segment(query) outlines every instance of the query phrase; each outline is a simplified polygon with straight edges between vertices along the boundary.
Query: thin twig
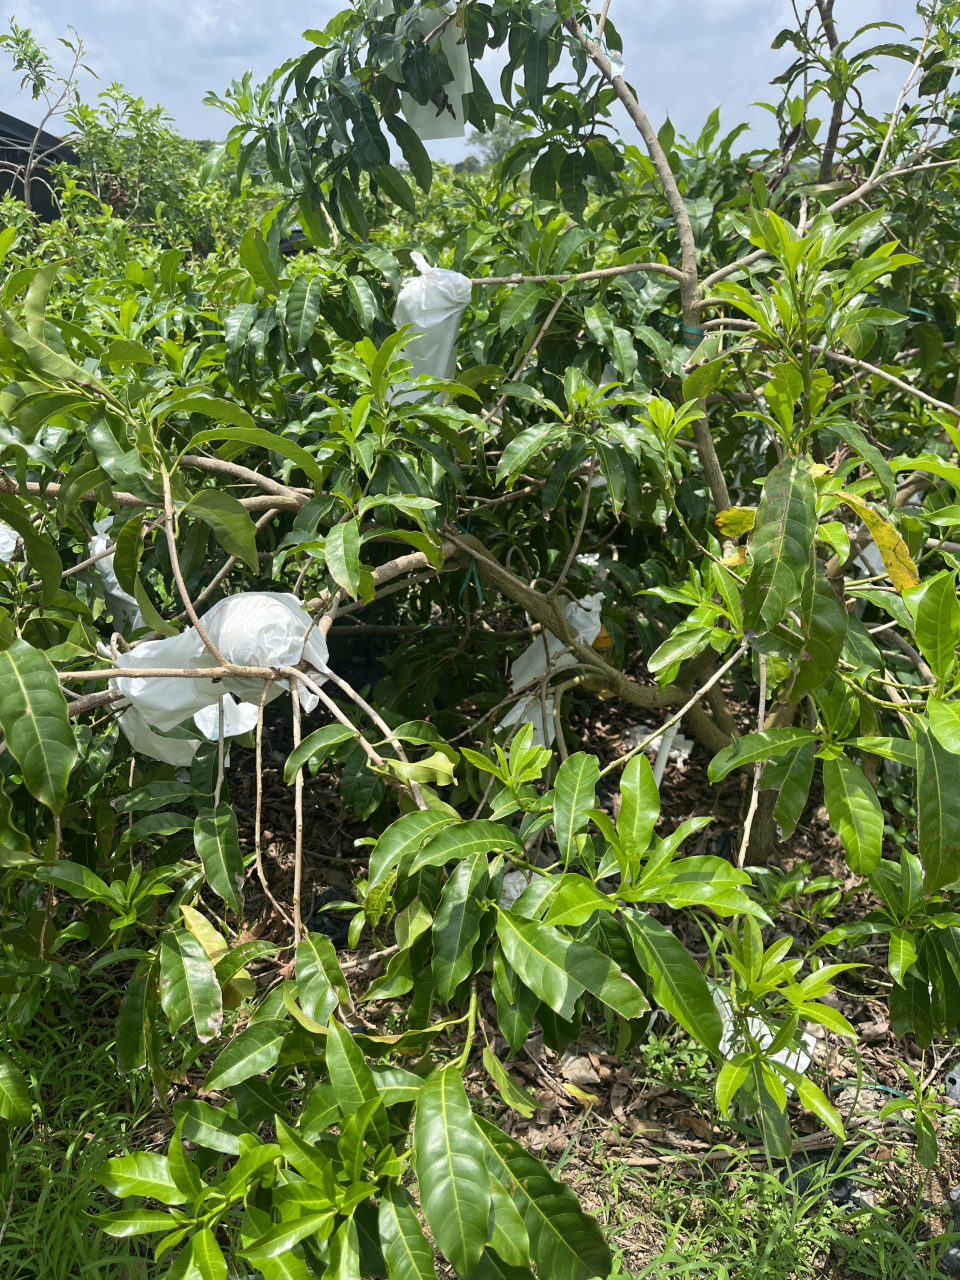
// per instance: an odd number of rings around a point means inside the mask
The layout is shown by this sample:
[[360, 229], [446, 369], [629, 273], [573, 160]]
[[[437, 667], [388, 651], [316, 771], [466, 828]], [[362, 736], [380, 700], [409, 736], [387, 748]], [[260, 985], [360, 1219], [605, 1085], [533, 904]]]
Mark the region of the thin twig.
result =
[[650, 262], [639, 262], [604, 268], [578, 273], [563, 273], [551, 275], [529, 276], [520, 274], [504, 277], [481, 277], [470, 279], [473, 286], [495, 285], [518, 285], [524, 283], [574, 283], [615, 277], [639, 271], [664, 274], [678, 281], [683, 275], [678, 269], [665, 264]]
[[224, 697], [222, 693], [218, 700], [218, 770], [214, 798], [214, 810], [219, 807], [221, 791], [224, 778], [225, 728]]
[[186, 611], [205, 646], [220, 665], [226, 665], [226, 661], [211, 640], [201, 623], [186, 588], [178, 558], [174, 528], [174, 511], [169, 476], [165, 467], [160, 467], [164, 495], [165, 527], [166, 539], [172, 568], [179, 592]]
[[705, 695], [740, 658], [748, 647], [745, 642], [729, 660], [718, 669], [714, 674], [688, 701], [682, 708], [634, 748], [624, 755], [614, 760], [600, 772], [599, 777], [603, 777], [614, 769], [625, 764], [674, 724], [679, 722], [686, 713], [702, 699]]
[[[743, 834], [737, 858], [738, 869], [744, 867], [752, 826], [758, 803], [761, 776], [765, 761], [756, 761], [754, 768], [754, 775], [750, 803], [744, 824]], [[757, 732], [763, 732], [766, 714], [766, 666], [765, 655], [759, 654], [759, 664], [760, 678]]]
[[258, 875], [263, 889], [267, 897], [281, 917], [295, 930], [294, 922], [273, 895], [267, 882], [263, 865], [261, 841], [262, 805], [262, 741], [264, 708], [274, 680], [269, 679], [264, 682], [264, 686], [258, 707], [258, 715], [256, 737], [256, 805], [255, 832], [255, 859]]
[[[303, 769], [301, 764], [297, 771], [295, 779], [295, 853], [293, 903], [294, 925], [294, 945], [298, 946], [303, 935], [301, 908], [303, 846]], [[290, 681], [292, 709], [294, 750], [301, 745], [301, 717], [299, 691], [297, 681]]]
[[[373, 722], [390, 742], [403, 762], [409, 763], [403, 745], [383, 719], [347, 681], [332, 671], [325, 672], [326, 678], [340, 687]], [[410, 781], [409, 786], [418, 808], [424, 810], [428, 808], [417, 783]]]
[[[557, 299], [520, 363], [508, 381], [515, 382], [519, 379], [536, 350], [548, 331], [565, 298], [565, 294], [561, 293], [561, 296]], [[509, 396], [509, 392], [504, 392], [491, 411], [482, 411], [481, 415], [486, 421], [499, 414]]]
[[578, 529], [562, 570], [556, 584], [547, 594], [549, 598], [553, 598], [557, 595], [576, 556], [580, 545], [589, 511], [589, 507], [596, 462], [595, 454], [591, 459], [586, 477], [581, 517]]

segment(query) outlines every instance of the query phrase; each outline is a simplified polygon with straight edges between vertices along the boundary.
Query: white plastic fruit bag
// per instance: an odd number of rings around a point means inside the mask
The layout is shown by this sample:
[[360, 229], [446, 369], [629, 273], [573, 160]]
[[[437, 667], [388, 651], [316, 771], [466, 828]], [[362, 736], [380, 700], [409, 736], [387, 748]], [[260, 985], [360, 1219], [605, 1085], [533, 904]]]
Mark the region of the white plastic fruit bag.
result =
[[[560, 653], [566, 647], [565, 643], [545, 629], [511, 665], [511, 678], [515, 691], [542, 677], [547, 669], [547, 648], [544, 643], [545, 637], [553, 667], [557, 669], [573, 665], [575, 660], [571, 654]], [[542, 708], [538, 690], [534, 687], [528, 696], [519, 700], [496, 726], [497, 731], [517, 724], [530, 723], [534, 726], [533, 744], [550, 747], [555, 739], [552, 696], [547, 697], [547, 726], [542, 725]], [[568, 625], [572, 627], [579, 642], [590, 645], [598, 638], [602, 627], [601, 610], [605, 597], [602, 592], [578, 600], [567, 600], [561, 608], [561, 612]]]
[[[413, 376], [424, 375], [438, 379], [454, 379], [457, 369], [457, 350], [461, 317], [471, 298], [472, 288], [469, 278], [455, 271], [431, 266], [421, 254], [414, 252], [411, 257], [420, 274], [404, 281], [395, 307], [393, 319], [396, 326], [413, 325], [416, 335], [404, 349], [403, 355], [413, 363]], [[395, 403], [405, 403], [416, 399], [424, 393], [415, 390], [403, 392], [395, 397]]]
[[[117, 686], [132, 706], [119, 720], [132, 746], [144, 753], [177, 765], [189, 744], [184, 740], [166, 739], [150, 731], [150, 726], [164, 733], [192, 718], [200, 733], [212, 741], [218, 737], [219, 697], [231, 693], [245, 706], [225, 698], [225, 737], [244, 732], [256, 725], [256, 713], [264, 688], [260, 679], [226, 677], [218, 685], [204, 677], [117, 678]], [[294, 666], [305, 657], [315, 682], [320, 683], [327, 668], [327, 645], [296, 597], [289, 593], [247, 592], [221, 600], [199, 619], [210, 639], [227, 661], [240, 665], [264, 667]], [[193, 626], [176, 636], [143, 643], [118, 657], [118, 665], [129, 668], [208, 668], [218, 665]], [[318, 697], [300, 684], [300, 703], [307, 714], [317, 706]], [[270, 690], [269, 701], [288, 689], [288, 680], [278, 680]]]
[[6, 522], [0, 521], [0, 561], [8, 564], [16, 552], [19, 536]]
[[[401, 100], [404, 117], [422, 140], [465, 137], [465, 119], [463, 98], [473, 90], [472, 74], [468, 49], [465, 41], [461, 42], [463, 33], [455, 21], [449, 24], [439, 37], [439, 42], [453, 78], [443, 86], [447, 103], [438, 107], [437, 103], [420, 104], [406, 91], [402, 92]], [[421, 36], [427, 36], [448, 16], [456, 11], [455, 0], [449, 0], [442, 8], [430, 9], [425, 8], [419, 26]], [[431, 43], [431, 48], [436, 47], [436, 40]]]

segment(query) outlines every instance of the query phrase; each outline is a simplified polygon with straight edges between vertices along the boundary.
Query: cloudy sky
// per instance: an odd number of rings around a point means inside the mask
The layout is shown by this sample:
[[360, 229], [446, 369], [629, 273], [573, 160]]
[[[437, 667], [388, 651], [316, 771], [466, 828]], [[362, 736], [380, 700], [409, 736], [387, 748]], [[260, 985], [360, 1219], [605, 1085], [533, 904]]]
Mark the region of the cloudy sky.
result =
[[[259, 79], [286, 59], [306, 49], [301, 34], [306, 27], [322, 27], [346, 0], [228, 0], [193, 0], [154, 5], [147, 0], [9, 0], [4, 15], [32, 28], [39, 41], [52, 49], [72, 24], [85, 42], [88, 62], [100, 80], [85, 77], [84, 96], [90, 99], [115, 79], [152, 104], [162, 102], [186, 136], [220, 138], [229, 126], [221, 112], [201, 104], [206, 90], [221, 90], [250, 67]], [[769, 47], [776, 32], [793, 21], [789, 0], [613, 0], [610, 12], [623, 36], [627, 77], [637, 89], [641, 104], [658, 127], [668, 113], [680, 132], [696, 132], [711, 110], [720, 105], [725, 127], [747, 118], [755, 128], [742, 145], [771, 139], [763, 110], [749, 105], [756, 100], [776, 100], [777, 90], [768, 88], [769, 80], [789, 65], [791, 48], [775, 52]], [[850, 34], [865, 23], [885, 20], [904, 24], [910, 37], [920, 29], [910, 0], [837, 0], [836, 15], [842, 34]], [[38, 115], [37, 104], [21, 93], [4, 54], [0, 50], [0, 108], [32, 122]], [[886, 59], [870, 80], [867, 103], [878, 110], [889, 108], [907, 64]], [[434, 157], [454, 159], [465, 153], [461, 141], [428, 143]], [[892, 31], [878, 33], [878, 39], [902, 39]], [[621, 128], [633, 132], [625, 117]]]

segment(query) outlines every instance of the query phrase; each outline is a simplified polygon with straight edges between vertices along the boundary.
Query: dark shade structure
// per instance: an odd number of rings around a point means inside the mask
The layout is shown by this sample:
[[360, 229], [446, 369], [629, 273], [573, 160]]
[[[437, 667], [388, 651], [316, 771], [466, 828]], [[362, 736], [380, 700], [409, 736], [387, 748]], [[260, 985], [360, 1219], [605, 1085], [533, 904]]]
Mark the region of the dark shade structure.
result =
[[77, 153], [59, 138], [43, 130], [37, 139], [37, 128], [6, 113], [0, 111], [0, 194], [10, 191], [17, 198], [24, 199], [23, 170], [28, 161], [31, 149], [36, 138], [35, 156], [42, 157], [31, 182], [31, 205], [38, 217], [47, 222], [54, 220], [60, 212], [48, 185], [50, 181], [49, 166], [55, 162], [79, 163]]

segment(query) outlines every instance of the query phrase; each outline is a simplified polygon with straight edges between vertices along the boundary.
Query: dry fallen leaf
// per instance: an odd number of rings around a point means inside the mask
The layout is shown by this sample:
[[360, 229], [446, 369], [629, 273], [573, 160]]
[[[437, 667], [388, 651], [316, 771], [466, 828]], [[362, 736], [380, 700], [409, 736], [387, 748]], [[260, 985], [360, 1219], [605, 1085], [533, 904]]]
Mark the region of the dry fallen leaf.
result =
[[574, 1085], [583, 1085], [596, 1084], [600, 1083], [600, 1077], [591, 1060], [587, 1055], [565, 1058], [561, 1064], [561, 1072], [565, 1080]]
[[681, 1124], [692, 1130], [697, 1137], [703, 1140], [707, 1140], [713, 1137], [714, 1130], [712, 1125], [702, 1117], [690, 1114], [683, 1114], [675, 1117]]

